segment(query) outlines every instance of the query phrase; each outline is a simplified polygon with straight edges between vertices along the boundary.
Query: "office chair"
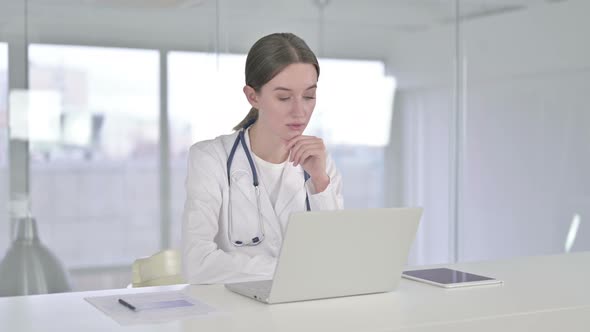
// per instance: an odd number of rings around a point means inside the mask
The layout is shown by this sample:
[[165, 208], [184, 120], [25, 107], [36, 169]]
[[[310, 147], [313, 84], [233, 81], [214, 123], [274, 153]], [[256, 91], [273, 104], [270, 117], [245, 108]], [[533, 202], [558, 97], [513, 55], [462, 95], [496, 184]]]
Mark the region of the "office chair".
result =
[[180, 284], [185, 283], [181, 275], [181, 255], [177, 250], [167, 249], [168, 250], [161, 251], [151, 256], [135, 260], [132, 267], [133, 276], [132, 281], [132, 287], [142, 287]]

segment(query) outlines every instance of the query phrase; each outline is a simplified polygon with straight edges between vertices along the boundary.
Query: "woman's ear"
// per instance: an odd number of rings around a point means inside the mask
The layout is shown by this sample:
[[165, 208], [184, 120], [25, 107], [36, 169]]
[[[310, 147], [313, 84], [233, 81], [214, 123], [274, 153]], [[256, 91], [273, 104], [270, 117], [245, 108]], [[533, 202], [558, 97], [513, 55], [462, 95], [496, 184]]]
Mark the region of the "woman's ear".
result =
[[243, 91], [247, 99], [251, 106], [258, 109], [258, 97], [256, 92], [255, 89], [248, 85], [245, 85], [243, 89]]

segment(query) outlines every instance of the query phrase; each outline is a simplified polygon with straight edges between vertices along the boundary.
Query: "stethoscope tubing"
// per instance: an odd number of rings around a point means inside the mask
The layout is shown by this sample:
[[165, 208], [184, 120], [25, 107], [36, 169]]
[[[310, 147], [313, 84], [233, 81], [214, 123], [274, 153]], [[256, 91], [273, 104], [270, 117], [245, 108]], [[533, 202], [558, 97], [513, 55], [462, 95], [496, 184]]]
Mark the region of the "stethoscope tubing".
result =
[[[228, 240], [235, 246], [256, 246], [263, 242], [265, 238], [265, 233], [260, 202], [260, 194], [258, 174], [253, 160], [245, 139], [245, 128], [240, 130], [231, 150], [226, 163], [229, 189], [228, 220]], [[246, 156], [253, 176], [253, 184], [257, 201], [259, 227], [260, 235], [253, 237], [251, 241], [247, 242], [238, 240], [234, 241], [232, 238], [233, 230], [233, 219], [231, 203], [232, 198], [231, 195], [231, 166], [237, 149], [240, 143]], [[306, 210], [311, 212], [309, 197], [306, 190]], [[304, 171], [304, 181], [307, 181], [311, 177], [308, 173]]]

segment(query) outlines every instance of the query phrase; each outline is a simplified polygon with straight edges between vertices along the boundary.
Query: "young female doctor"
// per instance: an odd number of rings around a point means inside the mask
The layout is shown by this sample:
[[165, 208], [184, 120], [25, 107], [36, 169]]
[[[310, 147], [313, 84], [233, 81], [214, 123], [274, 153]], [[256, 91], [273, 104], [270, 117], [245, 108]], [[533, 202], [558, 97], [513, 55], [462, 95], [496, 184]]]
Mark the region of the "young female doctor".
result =
[[234, 133], [194, 144], [190, 149], [186, 182], [187, 196], [183, 216], [182, 233], [183, 275], [186, 281], [193, 284], [239, 282], [272, 278], [289, 217], [292, 212], [342, 209], [341, 177], [327, 153], [322, 138], [302, 135], [314, 111], [319, 68], [316, 57], [303, 40], [291, 33], [278, 33], [263, 37], [253, 45], [247, 56], [245, 73], [246, 83], [243, 91], [252, 108], [243, 121], [234, 128]]

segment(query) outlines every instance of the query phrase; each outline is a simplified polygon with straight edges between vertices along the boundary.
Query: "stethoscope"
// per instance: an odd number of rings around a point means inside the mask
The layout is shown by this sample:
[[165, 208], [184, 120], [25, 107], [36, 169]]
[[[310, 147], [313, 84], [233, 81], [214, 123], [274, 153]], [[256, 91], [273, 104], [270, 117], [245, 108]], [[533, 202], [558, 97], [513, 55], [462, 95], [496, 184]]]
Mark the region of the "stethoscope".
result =
[[[255, 246], [263, 242], [265, 238], [265, 233], [260, 202], [260, 193], [258, 177], [255, 165], [249, 150], [246, 144], [246, 141], [244, 135], [246, 128], [240, 130], [230, 152], [227, 162], [227, 168], [229, 191], [229, 195], [228, 236], [229, 241], [235, 246], [239, 247], [244, 246]], [[239, 240], [235, 240], [232, 238], [233, 230], [233, 224], [231, 200], [231, 166], [237, 148], [240, 143], [248, 160], [253, 176], [253, 186], [254, 186], [257, 203], [258, 215], [258, 235], [254, 236], [250, 241], [246, 242]], [[308, 194], [306, 190], [306, 197], [305, 202], [307, 211], [311, 211]], [[311, 177], [308, 173], [304, 171], [304, 181], [307, 181]]]

